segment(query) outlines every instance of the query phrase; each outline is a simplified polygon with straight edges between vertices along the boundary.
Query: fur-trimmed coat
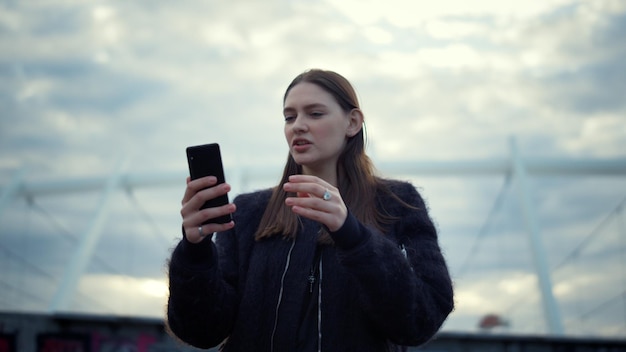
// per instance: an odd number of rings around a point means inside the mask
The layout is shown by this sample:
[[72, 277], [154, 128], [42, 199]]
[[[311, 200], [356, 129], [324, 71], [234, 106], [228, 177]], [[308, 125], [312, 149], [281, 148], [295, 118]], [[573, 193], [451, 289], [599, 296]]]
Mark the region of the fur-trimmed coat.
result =
[[[384, 207], [386, 213], [398, 218], [384, 235], [362, 224], [350, 213], [341, 229], [331, 234], [334, 244], [325, 246], [321, 252], [321, 269], [319, 306], [321, 351], [401, 351], [400, 345], [419, 345], [428, 341], [438, 330], [453, 308], [453, 290], [447, 267], [438, 244], [437, 234], [421, 196], [411, 184], [398, 181], [384, 181], [389, 190], [416, 209], [407, 208], [385, 192], [378, 192], [377, 206]], [[313, 260], [320, 223], [302, 218], [303, 227], [294, 239], [285, 239], [280, 235], [256, 242], [254, 236], [271, 194], [271, 189], [238, 196], [235, 200], [238, 209], [233, 215], [236, 226], [231, 230], [217, 234], [215, 242], [208, 238], [198, 244], [192, 244], [183, 237], [173, 252], [169, 265], [168, 329], [185, 343], [202, 348], [209, 348], [224, 342], [223, 351], [272, 351], [294, 351], [306, 294], [309, 289], [308, 277]]]

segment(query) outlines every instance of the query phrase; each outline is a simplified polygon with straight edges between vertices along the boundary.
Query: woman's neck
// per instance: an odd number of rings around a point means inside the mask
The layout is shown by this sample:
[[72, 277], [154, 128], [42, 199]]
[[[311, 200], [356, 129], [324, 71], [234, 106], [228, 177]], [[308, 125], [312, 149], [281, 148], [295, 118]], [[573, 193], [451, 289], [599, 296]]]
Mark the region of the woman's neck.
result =
[[336, 167], [329, 167], [317, 169], [315, 168], [311, 168], [303, 166], [302, 170], [303, 174], [308, 175], [316, 176], [322, 179], [332, 185], [336, 187], [338, 186], [337, 178], [337, 174]]

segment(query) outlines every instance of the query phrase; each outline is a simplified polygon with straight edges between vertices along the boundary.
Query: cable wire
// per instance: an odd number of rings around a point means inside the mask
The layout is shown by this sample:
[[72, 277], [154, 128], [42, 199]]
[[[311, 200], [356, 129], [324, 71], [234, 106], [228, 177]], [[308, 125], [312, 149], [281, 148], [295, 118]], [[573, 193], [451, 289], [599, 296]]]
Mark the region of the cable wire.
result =
[[[47, 303], [47, 300], [39, 296], [34, 295], [33, 292], [24, 289], [19, 287], [16, 285], [1, 280], [0, 278], [0, 284], [3, 288], [3, 290], [2, 291], [6, 293], [8, 290], [12, 290], [16, 291], [20, 298], [25, 298], [23, 297], [29, 298], [33, 300], [38, 301], [42, 303]], [[34, 291], [37, 292], [41, 292], [39, 291]]]
[[1, 251], [13, 260], [19, 263], [23, 267], [27, 268], [32, 272], [38, 274], [38, 275], [49, 279], [55, 281], [55, 277], [51, 274], [43, 270], [42, 269], [26, 260], [22, 257], [16, 254], [11, 250], [1, 244], [0, 245], [0, 251]]
[[[592, 232], [583, 239], [575, 249], [566, 256], [563, 261], [562, 261], [551, 269], [551, 274], [562, 268], [567, 263], [572, 260], [577, 258], [580, 253], [584, 248], [594, 238], [599, 234], [601, 229], [615, 216], [621, 213], [621, 210], [626, 201], [626, 196], [615, 208], [611, 210], [607, 216], [596, 226]], [[505, 311], [510, 314], [518, 308], [523, 306], [523, 303], [536, 295], [524, 295], [521, 299], [517, 300], [510, 305]], [[622, 297], [621, 293], [618, 297]]]
[[[30, 205], [37, 211], [53, 224], [57, 229], [59, 234], [68, 240], [73, 244], [77, 244], [78, 240], [78, 236], [73, 233], [69, 230], [59, 221], [55, 217], [42, 207], [31, 199]], [[108, 263], [96, 253], [94, 253], [94, 257], [93, 259], [107, 271], [114, 274], [123, 275], [123, 271], [119, 270]]]
[[[56, 287], [58, 280], [54, 275], [42, 269], [38, 266], [25, 259], [21, 256], [17, 254], [12, 250], [1, 244], [0, 245], [0, 250], [8, 257], [19, 264], [23, 268], [25, 268], [39, 276], [44, 278]], [[30, 292], [27, 291], [12, 283], [4, 281], [0, 281], [0, 284], [5, 287], [14, 290], [20, 294], [20, 297], [28, 297], [47, 304], [47, 299], [36, 296]], [[110, 309], [110, 307], [95, 301], [91, 298], [77, 291], [77, 295], [83, 299], [103, 309]], [[27, 203], [32, 210], [37, 208], [32, 206], [37, 204], [32, 199], [28, 199]]]
[[578, 257], [583, 249], [591, 242], [591, 240], [601, 233], [601, 229], [607, 225], [613, 217], [621, 213], [621, 209], [626, 201], [626, 196], [592, 231], [589, 235], [588, 235], [558, 264], [554, 266], [551, 270], [553, 272], [557, 271], [570, 261]]
[[[61, 235], [75, 244], [76, 244], [78, 236], [75, 235], [64, 226], [51, 214], [38, 204], [31, 197], [27, 201], [29, 208], [36, 210], [51, 222], [57, 229]], [[77, 296], [93, 305], [97, 306], [104, 310], [112, 310], [111, 307], [96, 301], [89, 296], [77, 291], [76, 294]], [[110, 265], [101, 258], [94, 254], [94, 260], [111, 272], [119, 275], [123, 275], [120, 271]], [[43, 273], [57, 285], [58, 281], [56, 277], [39, 269]]]
[[161, 229], [152, 216], [145, 209], [141, 204], [135, 195], [135, 194], [131, 188], [126, 188], [125, 192], [139, 214], [152, 230], [154, 234], [155, 233], [170, 247], [172, 239], [167, 236]]
[[626, 299], [626, 291], [624, 291], [615, 296], [612, 297], [602, 302], [593, 308], [584, 313], [580, 315], [580, 319], [583, 320], [587, 319], [588, 317], [593, 315], [612, 305], [621, 299]]
[[458, 276], [459, 280], [465, 275], [475, 255], [478, 251], [481, 242], [488, 232], [492, 223], [493, 218], [497, 213], [501, 207], [510, 184], [511, 176], [510, 174], [506, 174], [504, 181], [486, 219], [475, 238], [471, 248], [467, 256], [459, 270]]

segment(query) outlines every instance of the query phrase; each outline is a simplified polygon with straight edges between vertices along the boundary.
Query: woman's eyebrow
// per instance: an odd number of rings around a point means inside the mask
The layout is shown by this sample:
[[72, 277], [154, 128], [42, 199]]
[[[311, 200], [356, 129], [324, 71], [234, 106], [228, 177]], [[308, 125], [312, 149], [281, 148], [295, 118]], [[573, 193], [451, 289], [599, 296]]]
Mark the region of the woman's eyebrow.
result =
[[305, 109], [322, 108], [326, 108], [326, 105], [325, 105], [321, 103], [313, 103], [304, 106]]
[[[312, 103], [310, 104], [304, 105], [303, 109], [304, 108], [306, 110], [317, 108], [326, 108], [327, 106], [321, 103]], [[289, 107], [285, 107], [283, 110], [284, 113], [291, 112], [293, 112], [297, 109], [287, 106]]]

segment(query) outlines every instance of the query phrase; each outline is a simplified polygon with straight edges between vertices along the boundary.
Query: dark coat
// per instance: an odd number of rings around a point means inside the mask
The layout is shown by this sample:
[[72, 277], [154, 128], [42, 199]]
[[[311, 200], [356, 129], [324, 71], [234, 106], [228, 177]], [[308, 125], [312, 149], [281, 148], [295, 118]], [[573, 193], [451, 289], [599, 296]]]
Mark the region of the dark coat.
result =
[[[170, 291], [168, 306], [168, 328], [181, 340], [196, 347], [205, 348], [216, 346], [228, 338], [223, 347], [224, 351], [270, 351], [272, 343], [275, 351], [294, 351], [305, 296], [309, 288], [308, 278], [320, 224], [303, 218], [304, 226], [293, 241], [277, 236], [256, 242], [254, 236], [271, 194], [271, 189], [238, 196], [235, 200], [237, 211], [233, 215], [236, 226], [232, 230], [217, 234], [215, 245], [209, 238], [198, 244], [192, 244], [183, 238], [173, 252], [169, 267]], [[453, 291], [446, 264], [439, 248], [436, 231], [421, 197], [411, 184], [397, 181], [385, 181], [390, 190], [405, 202], [418, 209], [412, 209], [402, 205], [390, 195], [379, 191], [377, 204], [389, 214], [398, 218], [384, 235], [363, 225], [350, 212], [342, 228], [331, 234], [336, 245], [326, 246], [322, 252], [321, 305], [321, 351], [383, 351], [396, 350], [395, 345], [420, 345], [429, 340], [437, 331], [453, 308]]]

